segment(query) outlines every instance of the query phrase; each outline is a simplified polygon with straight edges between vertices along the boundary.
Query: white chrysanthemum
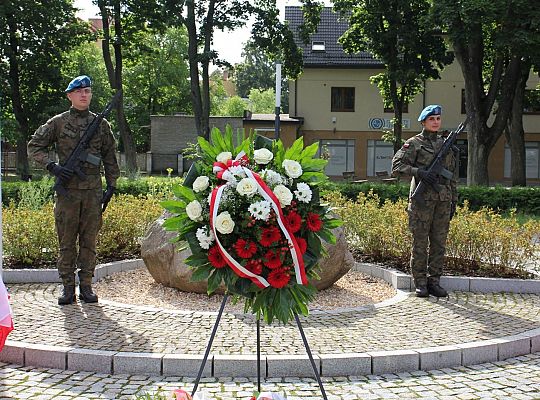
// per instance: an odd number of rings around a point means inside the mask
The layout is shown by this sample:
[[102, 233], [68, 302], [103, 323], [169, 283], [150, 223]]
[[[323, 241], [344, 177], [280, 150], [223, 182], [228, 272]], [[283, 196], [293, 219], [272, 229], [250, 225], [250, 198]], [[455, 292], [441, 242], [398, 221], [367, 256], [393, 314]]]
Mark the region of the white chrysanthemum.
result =
[[256, 219], [264, 221], [268, 220], [268, 218], [270, 214], [271, 206], [269, 201], [263, 200], [264, 201], [259, 201], [254, 203], [250, 205], [248, 209], [252, 217]]
[[303, 172], [301, 165], [297, 161], [286, 159], [282, 162], [282, 167], [284, 168], [287, 175], [291, 178], [297, 178], [301, 176]]
[[202, 219], [202, 207], [199, 201], [195, 200], [187, 204], [186, 208], [186, 212], [189, 218], [194, 221], [201, 221]]
[[299, 201], [306, 203], [310, 202], [312, 198], [312, 191], [308, 184], [302, 182], [297, 184], [297, 189], [294, 193]]
[[209, 249], [210, 245], [214, 242], [215, 238], [213, 233], [212, 231], [208, 231], [208, 227], [201, 227], [203, 228], [198, 228], [196, 232], [196, 236], [199, 242], [200, 247], [204, 249]]
[[263, 178], [268, 185], [273, 186], [278, 185], [283, 183], [283, 179], [281, 175], [278, 173], [272, 170], [263, 170], [261, 174]]

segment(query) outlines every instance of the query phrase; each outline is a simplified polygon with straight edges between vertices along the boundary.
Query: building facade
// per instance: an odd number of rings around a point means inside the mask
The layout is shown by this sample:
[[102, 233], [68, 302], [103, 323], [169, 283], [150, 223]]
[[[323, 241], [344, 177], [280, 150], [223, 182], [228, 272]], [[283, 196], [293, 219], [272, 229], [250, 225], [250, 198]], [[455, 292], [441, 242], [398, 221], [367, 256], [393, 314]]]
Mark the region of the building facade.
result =
[[[297, 42], [304, 52], [304, 70], [298, 79], [289, 83], [289, 116], [304, 122], [299, 131], [307, 144], [317, 141], [330, 155], [326, 173], [334, 177], [349, 175], [361, 179], [368, 179], [390, 171], [393, 152], [392, 144], [382, 140], [383, 131], [392, 129], [393, 110], [385, 110], [378, 88], [370, 82], [370, 77], [384, 71], [384, 66], [367, 53], [347, 55], [337, 41], [347, 28], [346, 21], [339, 20], [337, 15], [328, 8], [324, 8], [318, 32], [312, 35], [312, 42], [307, 45]], [[403, 140], [420, 132], [421, 126], [417, 119], [421, 110], [428, 104], [440, 104], [443, 109], [443, 130], [455, 129], [466, 118], [464, 103], [464, 81], [459, 65], [455, 62], [442, 71], [440, 80], [426, 81], [423, 90], [405, 109], [403, 115]], [[523, 118], [526, 146], [526, 174], [528, 183], [540, 184], [540, 108], [533, 107], [526, 110]], [[489, 167], [490, 182], [501, 183], [510, 182], [510, 149], [502, 136], [490, 154]], [[302, 11], [300, 7], [287, 7], [285, 17], [294, 32], [302, 22]], [[466, 179], [467, 157], [467, 134], [463, 133], [457, 144], [461, 148], [460, 177]], [[527, 85], [530, 90], [535, 90], [539, 82], [538, 76], [531, 75]]]

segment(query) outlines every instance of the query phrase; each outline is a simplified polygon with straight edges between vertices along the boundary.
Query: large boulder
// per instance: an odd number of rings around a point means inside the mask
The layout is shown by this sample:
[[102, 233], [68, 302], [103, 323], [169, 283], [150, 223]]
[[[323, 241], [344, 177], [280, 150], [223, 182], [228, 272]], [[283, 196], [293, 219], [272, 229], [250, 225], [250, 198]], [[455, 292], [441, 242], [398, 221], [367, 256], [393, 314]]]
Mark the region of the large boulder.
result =
[[[188, 247], [180, 252], [175, 244], [170, 241], [176, 236], [175, 232], [166, 231], [162, 226], [164, 221], [169, 215], [166, 211], [162, 216], [152, 223], [141, 242], [141, 255], [149, 272], [155, 281], [169, 287], [173, 287], [187, 292], [206, 293], [207, 285], [206, 281], [195, 282], [191, 281], [192, 270], [182, 261], [192, 254]], [[355, 263], [348, 249], [344, 233], [340, 227], [334, 230], [337, 240], [336, 245], [324, 245], [328, 253], [328, 257], [320, 261], [321, 269], [319, 273], [321, 279], [313, 282], [318, 289], [324, 289], [330, 286], [349, 271]], [[217, 292], [222, 293], [224, 288], [220, 287]]]

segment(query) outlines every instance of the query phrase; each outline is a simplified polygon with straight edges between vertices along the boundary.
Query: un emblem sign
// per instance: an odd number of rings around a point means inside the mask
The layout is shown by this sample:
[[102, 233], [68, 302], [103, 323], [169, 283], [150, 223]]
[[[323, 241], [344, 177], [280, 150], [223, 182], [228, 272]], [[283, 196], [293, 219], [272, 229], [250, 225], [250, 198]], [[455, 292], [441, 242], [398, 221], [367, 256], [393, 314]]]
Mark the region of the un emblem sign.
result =
[[381, 118], [370, 118], [369, 121], [369, 125], [370, 129], [379, 130], [384, 126], [384, 122], [386, 122]]

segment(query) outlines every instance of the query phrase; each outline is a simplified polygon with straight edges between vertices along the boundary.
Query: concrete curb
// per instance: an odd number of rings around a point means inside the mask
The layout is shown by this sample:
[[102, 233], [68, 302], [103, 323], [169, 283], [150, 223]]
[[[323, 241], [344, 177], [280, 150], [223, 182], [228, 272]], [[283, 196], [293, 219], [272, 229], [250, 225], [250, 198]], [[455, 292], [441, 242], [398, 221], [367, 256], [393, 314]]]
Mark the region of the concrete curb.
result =
[[[500, 361], [510, 358], [540, 351], [540, 328], [514, 335], [483, 341], [464, 343], [458, 345], [388, 351], [378, 351], [363, 353], [333, 354], [313, 354], [317, 366], [322, 376], [329, 377], [353, 375], [371, 375], [439, 369]], [[196, 377], [203, 355], [119, 352], [41, 345], [7, 340], [4, 348], [0, 354], [0, 361], [27, 366], [96, 372], [110, 374], [139, 374]], [[503, 290], [518, 293], [540, 293], [540, 281], [496, 280], [498, 279], [445, 277], [442, 285], [451, 290], [489, 292]], [[257, 372], [255, 355], [226, 355], [210, 354], [203, 376], [222, 377], [226, 376], [243, 377], [255, 377]], [[306, 355], [262, 355], [261, 360], [261, 376], [272, 378], [304, 375], [312, 377], [312, 368]], [[369, 307], [380, 308], [394, 304], [407, 296], [402, 290], [410, 291], [413, 287], [411, 277], [398, 271], [388, 270], [372, 264], [356, 263], [354, 270], [383, 279], [399, 291], [397, 297]], [[35, 283], [58, 282], [50, 271], [34, 270], [16, 271], [4, 270], [5, 283]], [[96, 269], [96, 281], [116, 272], [132, 270], [143, 267], [145, 263], [139, 259], [99, 265]], [[342, 309], [331, 313], [347, 312], [353, 309]], [[314, 311], [314, 313], [328, 313], [328, 311]]]

